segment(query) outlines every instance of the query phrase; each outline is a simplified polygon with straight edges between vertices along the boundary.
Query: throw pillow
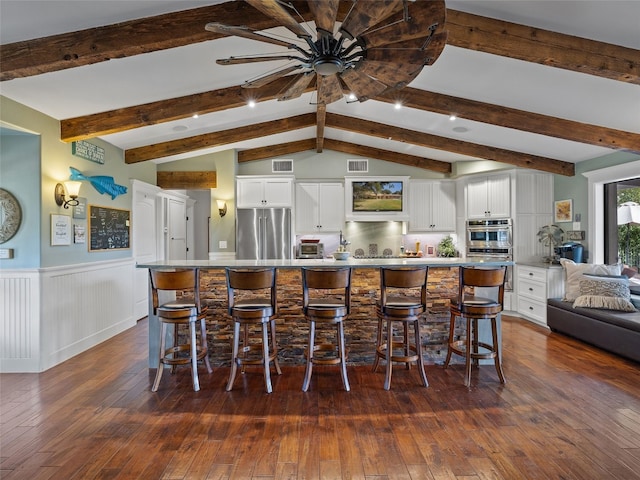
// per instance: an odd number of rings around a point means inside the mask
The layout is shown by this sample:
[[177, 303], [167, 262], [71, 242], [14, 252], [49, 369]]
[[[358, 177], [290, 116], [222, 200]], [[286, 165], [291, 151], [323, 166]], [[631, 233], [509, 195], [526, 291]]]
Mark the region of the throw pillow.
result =
[[560, 261], [565, 271], [565, 294], [563, 300], [573, 302], [580, 294], [580, 288], [579, 283], [582, 278], [583, 274], [616, 275], [621, 275], [621, 265], [588, 264], [578, 263], [568, 259], [562, 259]]
[[573, 303], [573, 307], [598, 308], [631, 312], [637, 311], [630, 300], [630, 295], [628, 283], [628, 278], [624, 276], [598, 276], [584, 275], [579, 284], [579, 290], [580, 294]]

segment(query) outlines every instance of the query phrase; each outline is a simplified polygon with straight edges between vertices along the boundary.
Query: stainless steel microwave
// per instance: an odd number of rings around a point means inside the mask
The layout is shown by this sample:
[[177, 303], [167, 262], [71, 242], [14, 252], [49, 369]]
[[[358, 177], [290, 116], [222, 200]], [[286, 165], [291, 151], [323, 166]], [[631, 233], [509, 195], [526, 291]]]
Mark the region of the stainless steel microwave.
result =
[[322, 243], [309, 243], [303, 242], [298, 244], [296, 258], [306, 259], [323, 258], [324, 256], [324, 247]]

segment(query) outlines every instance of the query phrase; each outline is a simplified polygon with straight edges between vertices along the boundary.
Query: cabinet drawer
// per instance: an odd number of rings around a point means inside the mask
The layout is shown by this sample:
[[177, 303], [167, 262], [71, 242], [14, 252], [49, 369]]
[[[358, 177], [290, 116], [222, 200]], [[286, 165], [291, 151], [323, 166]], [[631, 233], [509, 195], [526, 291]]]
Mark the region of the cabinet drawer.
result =
[[534, 300], [541, 301], [546, 301], [546, 284], [522, 278], [519, 278], [518, 285], [518, 294], [524, 296], [528, 297]]
[[536, 301], [520, 296], [518, 298], [518, 313], [536, 322], [541, 324], [546, 325], [546, 301], [542, 302]]
[[522, 266], [518, 266], [518, 278], [524, 278], [540, 282], [546, 283], [547, 277], [546, 273], [546, 269], [532, 267]]

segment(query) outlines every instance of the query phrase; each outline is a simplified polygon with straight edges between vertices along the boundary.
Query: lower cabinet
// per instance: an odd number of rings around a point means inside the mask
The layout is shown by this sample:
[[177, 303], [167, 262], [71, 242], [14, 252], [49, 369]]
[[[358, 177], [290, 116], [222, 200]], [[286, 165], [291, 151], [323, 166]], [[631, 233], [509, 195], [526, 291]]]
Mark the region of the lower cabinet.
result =
[[563, 270], [561, 266], [551, 265], [534, 266], [528, 265], [516, 265], [516, 270], [517, 286], [516, 290], [517, 298], [517, 312], [525, 318], [534, 322], [545, 326], [547, 325], [546, 314], [546, 304], [548, 298], [554, 298], [563, 297], [564, 291]]

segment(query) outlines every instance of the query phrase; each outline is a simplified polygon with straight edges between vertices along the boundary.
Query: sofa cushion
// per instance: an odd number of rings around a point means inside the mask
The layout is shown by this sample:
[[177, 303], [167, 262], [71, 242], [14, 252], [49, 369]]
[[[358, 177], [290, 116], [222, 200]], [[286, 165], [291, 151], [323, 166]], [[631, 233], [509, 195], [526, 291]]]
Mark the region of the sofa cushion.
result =
[[[640, 332], [640, 312], [625, 312], [610, 310], [578, 307], [574, 308], [572, 302], [567, 302], [559, 299], [548, 299], [547, 302], [549, 306], [555, 307], [576, 314], [581, 315], [586, 318], [590, 318], [636, 332]], [[548, 317], [547, 320], [551, 328], [553, 319]]]
[[584, 274], [609, 275], [621, 275], [621, 265], [588, 264], [576, 263], [571, 260], [562, 258], [560, 261], [565, 271], [565, 294], [563, 300], [573, 302], [580, 294], [580, 280], [582, 280]]
[[628, 283], [628, 277], [624, 276], [603, 276], [583, 275], [583, 279], [579, 282], [580, 288], [580, 294], [573, 303], [573, 307], [598, 308], [631, 312], [637, 311], [630, 300], [630, 293]]

